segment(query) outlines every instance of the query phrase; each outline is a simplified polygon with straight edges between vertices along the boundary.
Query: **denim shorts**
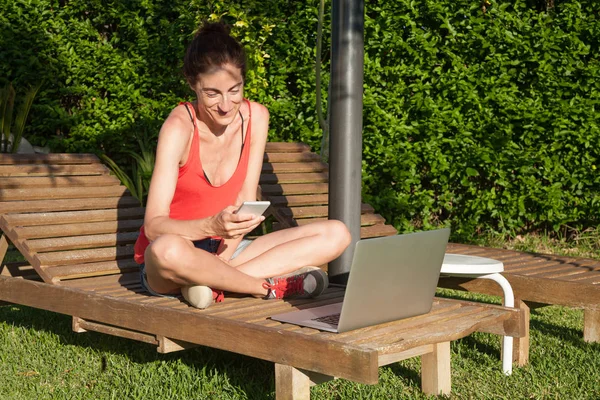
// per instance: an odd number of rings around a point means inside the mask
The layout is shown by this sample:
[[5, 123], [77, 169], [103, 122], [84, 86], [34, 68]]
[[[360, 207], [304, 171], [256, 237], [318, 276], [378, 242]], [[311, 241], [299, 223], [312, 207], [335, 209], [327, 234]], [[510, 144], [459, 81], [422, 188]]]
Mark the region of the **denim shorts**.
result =
[[[210, 239], [206, 239], [195, 241], [193, 243], [195, 247], [209, 252], [215, 254], [218, 250], [221, 240], [208, 238]], [[147, 281], [145, 269], [145, 262], [140, 265], [140, 280], [142, 288], [144, 289], [152, 295], [162, 297], [172, 298], [176, 298], [178, 296], [172, 295], [160, 294], [151, 289]], [[232, 260], [239, 255], [248, 245], [252, 243], [252, 240], [246, 239], [242, 239], [231, 258]]]

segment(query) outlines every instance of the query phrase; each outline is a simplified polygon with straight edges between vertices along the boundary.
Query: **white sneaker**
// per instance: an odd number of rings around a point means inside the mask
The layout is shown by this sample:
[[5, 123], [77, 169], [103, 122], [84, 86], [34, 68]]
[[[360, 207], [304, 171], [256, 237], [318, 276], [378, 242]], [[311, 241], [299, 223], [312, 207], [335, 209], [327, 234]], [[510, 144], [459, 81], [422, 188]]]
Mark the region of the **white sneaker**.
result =
[[185, 300], [191, 305], [195, 307], [200, 309], [204, 309], [216, 302], [222, 302], [224, 297], [222, 291], [216, 291], [207, 286], [199, 285], [194, 286], [189, 286], [181, 288], [181, 292]]

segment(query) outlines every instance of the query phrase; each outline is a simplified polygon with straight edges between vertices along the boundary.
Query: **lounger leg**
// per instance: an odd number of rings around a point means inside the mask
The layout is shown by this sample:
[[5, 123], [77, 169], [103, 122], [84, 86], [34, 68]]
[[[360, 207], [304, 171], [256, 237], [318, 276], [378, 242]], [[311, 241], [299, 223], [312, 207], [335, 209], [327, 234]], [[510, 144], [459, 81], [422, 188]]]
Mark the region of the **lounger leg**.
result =
[[421, 357], [422, 364], [421, 368], [422, 382], [422, 391], [426, 394], [431, 395], [450, 394], [451, 389], [450, 346], [450, 342], [444, 342], [433, 345], [433, 352], [426, 354]]
[[523, 301], [519, 299], [515, 299], [515, 306], [521, 310], [522, 323], [525, 328], [525, 336], [520, 338], [516, 338], [514, 342], [513, 355], [513, 359], [519, 367], [528, 364], [529, 358], [529, 347], [530, 339], [529, 335], [530, 315], [530, 309], [528, 305]]
[[592, 309], [586, 308], [584, 311], [584, 334], [583, 332], [584, 341], [589, 342], [600, 342], [600, 309]]
[[276, 396], [276, 400], [306, 400], [310, 399], [310, 379], [308, 375], [301, 371], [291, 366], [279, 364], [275, 364], [275, 376]]

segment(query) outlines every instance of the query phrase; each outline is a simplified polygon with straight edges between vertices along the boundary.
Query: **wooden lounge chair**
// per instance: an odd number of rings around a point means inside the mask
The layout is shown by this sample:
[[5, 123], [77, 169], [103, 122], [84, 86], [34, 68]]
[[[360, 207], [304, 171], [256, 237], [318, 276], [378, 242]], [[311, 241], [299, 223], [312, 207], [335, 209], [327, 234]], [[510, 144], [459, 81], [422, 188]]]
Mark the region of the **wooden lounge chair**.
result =
[[[504, 262], [504, 274], [511, 285], [515, 296], [515, 306], [521, 308], [528, 321], [529, 309], [547, 305], [559, 305], [584, 309], [584, 322], [583, 339], [588, 342], [600, 342], [600, 260], [535, 253], [530, 253], [460, 244], [449, 244], [447, 252], [492, 258]], [[451, 277], [440, 279], [440, 286], [493, 295], [501, 295], [500, 288], [492, 282], [480, 279], [470, 279]], [[520, 365], [527, 363], [529, 348], [529, 332], [527, 327], [526, 335], [515, 342], [515, 358]]]
[[[143, 208], [94, 156], [55, 154], [42, 156], [0, 155], [0, 260], [11, 243], [25, 257], [26, 263], [0, 263], [0, 300], [66, 314], [73, 316], [73, 329], [77, 332], [96, 331], [149, 343], [163, 353], [180, 350], [196, 345], [209, 346], [275, 362], [277, 399], [308, 399], [310, 383], [324, 381], [334, 376], [370, 384], [377, 383], [379, 366], [416, 356], [422, 356], [422, 386], [425, 393], [437, 394], [450, 392], [450, 342], [477, 331], [520, 337], [524, 331], [522, 313], [517, 309], [437, 298], [432, 311], [425, 315], [339, 334], [327, 333], [277, 322], [269, 319], [270, 315], [317, 304], [325, 304], [338, 300], [344, 293], [334, 287], [317, 299], [286, 301], [268, 301], [240, 296], [227, 296], [225, 301], [205, 310], [195, 309], [180, 299], [149, 296], [140, 286], [138, 269], [132, 260], [132, 246], [143, 217]], [[287, 151], [286, 145], [269, 145], [266, 158], [272, 160], [271, 151]], [[366, 232], [378, 229], [391, 232], [375, 223]]]

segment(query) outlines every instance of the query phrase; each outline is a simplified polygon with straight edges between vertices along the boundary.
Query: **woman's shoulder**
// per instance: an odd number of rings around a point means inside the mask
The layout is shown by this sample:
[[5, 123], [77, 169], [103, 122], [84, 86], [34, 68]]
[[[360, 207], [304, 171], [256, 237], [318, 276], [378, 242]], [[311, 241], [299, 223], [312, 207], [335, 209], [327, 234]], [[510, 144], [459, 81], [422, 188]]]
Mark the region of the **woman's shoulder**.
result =
[[254, 121], [255, 118], [260, 120], [264, 119], [268, 120], [269, 116], [269, 112], [267, 108], [263, 105], [259, 103], [253, 101], [247, 100], [250, 108], [251, 117]]
[[167, 133], [169, 136], [174, 135], [180, 135], [189, 136], [190, 132], [194, 127], [189, 110], [186, 110], [186, 105], [182, 103], [174, 108], [164, 122], [161, 131]]

